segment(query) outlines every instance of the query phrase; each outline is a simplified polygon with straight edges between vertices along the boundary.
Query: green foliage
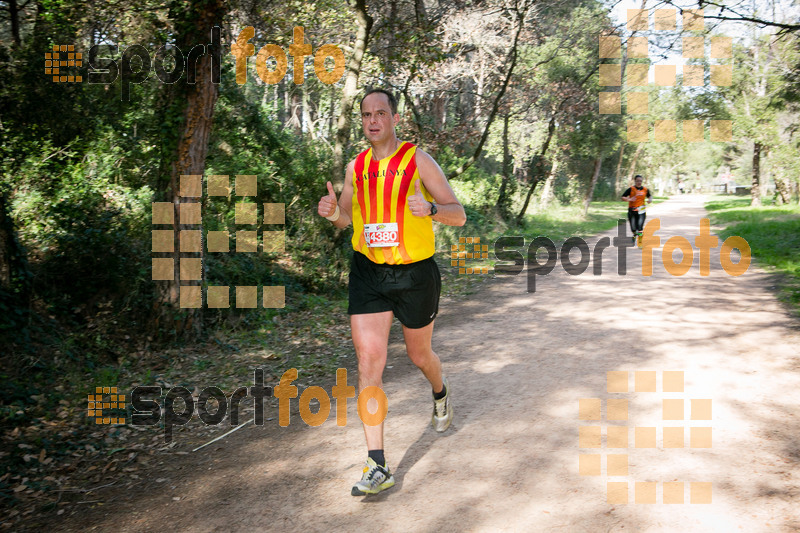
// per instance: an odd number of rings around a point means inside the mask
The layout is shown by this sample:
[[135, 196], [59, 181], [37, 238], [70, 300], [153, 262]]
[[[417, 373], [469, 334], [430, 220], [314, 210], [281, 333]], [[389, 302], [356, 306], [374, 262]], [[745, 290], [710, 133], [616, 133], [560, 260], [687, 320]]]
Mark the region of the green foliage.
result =
[[[150, 192], [146, 187], [137, 190], [113, 184], [106, 178], [85, 179], [85, 163], [66, 160], [62, 165], [55, 165], [45, 188], [29, 189], [27, 194], [19, 195], [15, 204], [15, 214], [21, 228], [20, 234], [26, 247], [39, 253], [36, 283], [47, 294], [50, 305], [75, 305], [100, 292], [117, 291], [140, 274], [149, 251], [146, 245]], [[33, 157], [20, 171], [22, 175], [29, 173], [37, 175], [43, 170]], [[23, 177], [23, 181], [32, 182], [34, 176]]]
[[706, 209], [711, 212], [711, 222], [728, 226], [719, 234], [723, 239], [736, 234], [745, 239], [751, 248], [752, 257], [760, 263], [771, 267], [786, 276], [784, 291], [786, 297], [800, 312], [800, 206], [794, 205], [750, 207], [750, 198], [721, 199], [706, 203]]

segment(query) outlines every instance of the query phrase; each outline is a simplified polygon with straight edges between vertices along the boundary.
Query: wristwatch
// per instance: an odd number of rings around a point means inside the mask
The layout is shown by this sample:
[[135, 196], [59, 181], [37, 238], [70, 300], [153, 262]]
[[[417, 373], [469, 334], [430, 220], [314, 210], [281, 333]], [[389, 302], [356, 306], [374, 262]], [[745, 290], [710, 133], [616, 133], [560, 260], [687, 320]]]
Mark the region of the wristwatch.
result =
[[432, 201], [431, 203], [431, 207], [429, 216], [431, 216], [431, 217], [437, 214], [438, 211], [436, 206]]

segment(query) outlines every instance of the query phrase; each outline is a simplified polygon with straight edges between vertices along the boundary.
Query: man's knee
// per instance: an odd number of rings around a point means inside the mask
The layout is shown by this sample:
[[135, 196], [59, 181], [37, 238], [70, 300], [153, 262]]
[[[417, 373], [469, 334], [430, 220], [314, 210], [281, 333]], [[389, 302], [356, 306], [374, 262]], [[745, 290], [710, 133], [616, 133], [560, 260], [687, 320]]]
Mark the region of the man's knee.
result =
[[372, 347], [364, 346], [360, 347], [356, 346], [356, 350], [359, 372], [368, 372], [376, 370], [381, 371], [385, 365], [387, 357], [386, 348]]
[[410, 359], [416, 366], [421, 368], [425, 367], [433, 360], [437, 357], [430, 346], [426, 347], [420, 347], [408, 348], [408, 355]]

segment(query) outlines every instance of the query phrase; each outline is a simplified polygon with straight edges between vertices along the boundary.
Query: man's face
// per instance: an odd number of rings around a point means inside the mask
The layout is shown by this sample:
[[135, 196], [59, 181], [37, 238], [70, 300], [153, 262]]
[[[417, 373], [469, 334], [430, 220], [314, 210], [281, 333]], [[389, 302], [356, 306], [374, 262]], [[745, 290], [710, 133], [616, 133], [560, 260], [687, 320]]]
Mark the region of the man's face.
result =
[[376, 143], [383, 142], [390, 139], [394, 136], [395, 126], [399, 119], [399, 115], [392, 115], [391, 109], [388, 98], [384, 93], [372, 93], [363, 100], [361, 108], [362, 124], [364, 134], [371, 143]]
[[641, 187], [643, 182], [643, 179], [641, 178], [635, 178], [635, 186], [637, 187]]

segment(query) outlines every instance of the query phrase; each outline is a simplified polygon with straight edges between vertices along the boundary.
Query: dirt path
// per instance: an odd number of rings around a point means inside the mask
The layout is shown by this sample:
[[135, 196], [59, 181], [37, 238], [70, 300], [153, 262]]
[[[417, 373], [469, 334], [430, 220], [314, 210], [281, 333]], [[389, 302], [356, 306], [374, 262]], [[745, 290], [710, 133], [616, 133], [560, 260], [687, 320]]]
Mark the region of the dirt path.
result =
[[[147, 493], [126, 495], [80, 517], [65, 520], [55, 529], [145, 532], [169, 527], [187, 531], [451, 531], [745, 531], [800, 531], [800, 338], [797, 319], [791, 317], [773, 296], [770, 276], [754, 266], [741, 277], [731, 277], [720, 268], [718, 247], [711, 256], [711, 276], [699, 276], [697, 252], [690, 272], [679, 278], [666, 273], [656, 249], [654, 276], [641, 276], [641, 251], [628, 250], [627, 276], [618, 276], [615, 247], [603, 253], [603, 275], [568, 276], [558, 265], [552, 274], [538, 279], [535, 294], [526, 293], [526, 276], [498, 278], [464, 302], [443, 304], [434, 339], [454, 391], [456, 418], [451, 430], [440, 436], [430, 428], [430, 395], [423, 377], [407, 361], [400, 338], [394, 336], [384, 385], [391, 404], [386, 432], [387, 457], [397, 479], [396, 488], [366, 499], [350, 497], [350, 487], [358, 477], [366, 451], [353, 400], [349, 402], [347, 427], [336, 426], [333, 416], [321, 427], [307, 427], [294, 412], [289, 428], [279, 428], [275, 420], [262, 427], [249, 427], [197, 453], [179, 457], [181, 474], [151, 485]], [[649, 209], [648, 219], [660, 218], [659, 236], [684, 235], [693, 243], [704, 213], [701, 197], [684, 195]], [[635, 389], [634, 371], [655, 371], [657, 392], [608, 393], [606, 371], [628, 371], [630, 392]], [[603, 426], [602, 449], [579, 448], [579, 426]], [[579, 399], [601, 398], [604, 418], [595, 422], [579, 420]], [[629, 449], [606, 449], [606, 426], [627, 427]], [[601, 454], [602, 476], [579, 476], [580, 454]], [[628, 504], [607, 504], [606, 482], [628, 482]], [[628, 399], [628, 420], [606, 422], [607, 399]], [[663, 399], [684, 399], [684, 420], [661, 420]], [[663, 392], [663, 371], [684, 371], [685, 392]], [[628, 476], [607, 476], [607, 454], [628, 455]], [[712, 420], [690, 420], [692, 399], [711, 399]], [[664, 448], [663, 427], [684, 427], [684, 448]], [[711, 483], [712, 503], [690, 503], [692, 482]], [[635, 448], [635, 427], [655, 427], [655, 448]], [[656, 504], [636, 503], [636, 482], [655, 482]], [[665, 482], [684, 482], [682, 493], [684, 504], [663, 504]], [[712, 448], [690, 448], [693, 436], [702, 442], [711, 426]], [[696, 498], [705, 493], [696, 485]]]

